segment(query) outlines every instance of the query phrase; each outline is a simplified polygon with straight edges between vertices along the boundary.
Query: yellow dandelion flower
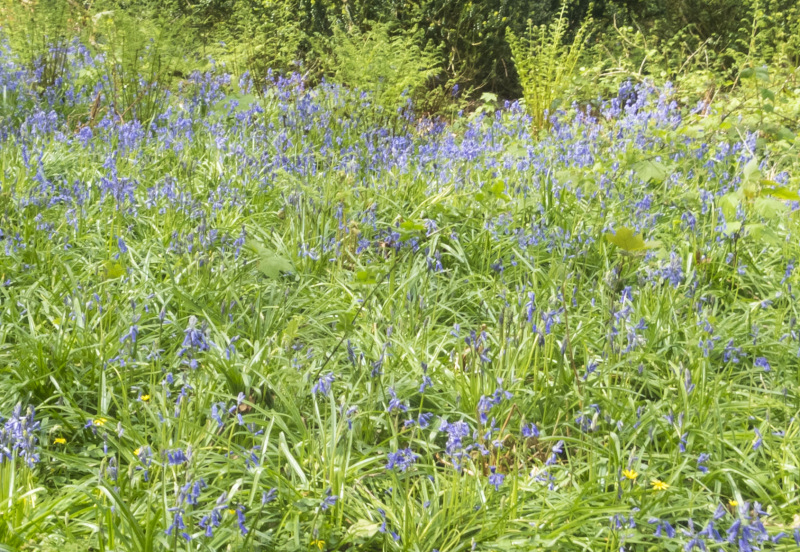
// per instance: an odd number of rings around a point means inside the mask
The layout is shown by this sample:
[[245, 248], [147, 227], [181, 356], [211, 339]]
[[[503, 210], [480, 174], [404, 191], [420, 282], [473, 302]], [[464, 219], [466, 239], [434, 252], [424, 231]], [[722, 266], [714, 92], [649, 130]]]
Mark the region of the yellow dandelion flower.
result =
[[105, 424], [107, 420], [104, 418], [98, 418], [93, 421], [93, 425], [98, 426], [102, 426]]
[[634, 470], [630, 469], [625, 469], [627, 470], [623, 470], [622, 475], [626, 478], [633, 481], [637, 478], [639, 474]]
[[670, 486], [670, 485], [662, 481], [657, 479], [653, 479], [652, 481], [651, 479], [651, 484], [654, 490], [659, 491], [663, 491], [667, 490]]
[[146, 394], [147, 395], [143, 395], [140, 397], [141, 401], [145, 402], [149, 401], [150, 397], [150, 396]]
[[237, 512], [233, 509], [229, 509], [227, 510], [228, 514], [233, 515]]
[[61, 437], [59, 437], [54, 439], [54, 444], [66, 444], [66, 439]]
[[737, 507], [739, 503], [738, 502], [737, 500], [729, 500], [729, 505], [732, 507]]
[[140, 447], [134, 450], [134, 455], [139, 456], [139, 453], [140, 455], [142, 449]]

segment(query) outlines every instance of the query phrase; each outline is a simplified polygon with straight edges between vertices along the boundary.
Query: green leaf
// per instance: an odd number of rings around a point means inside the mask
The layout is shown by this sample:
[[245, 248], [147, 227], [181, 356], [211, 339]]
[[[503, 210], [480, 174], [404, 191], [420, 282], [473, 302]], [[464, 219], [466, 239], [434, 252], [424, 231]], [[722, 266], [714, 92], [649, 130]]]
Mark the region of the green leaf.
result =
[[776, 199], [768, 197], [761, 197], [756, 199], [753, 206], [755, 212], [767, 219], [773, 219], [782, 215], [788, 208], [784, 203]]
[[491, 191], [495, 198], [500, 199], [507, 200], [511, 198], [505, 193], [505, 183], [501, 180], [497, 179], [491, 187]]
[[796, 135], [791, 130], [784, 126], [780, 126], [775, 132], [776, 137], [780, 140], [785, 140], [791, 142], [796, 139]]
[[749, 180], [752, 178], [760, 178], [759, 163], [758, 158], [753, 158], [746, 164], [743, 170], [744, 179]]
[[350, 526], [347, 530], [346, 535], [354, 539], [368, 539], [373, 537], [378, 531], [380, 526], [378, 523], [363, 519], [360, 519]]
[[778, 246], [783, 242], [780, 238], [770, 227], [763, 224], [749, 224], [744, 226], [749, 236], [757, 241], [769, 243], [769, 244]]
[[737, 190], [738, 191], [726, 194], [720, 199], [720, 206], [726, 219], [731, 219], [735, 218], [739, 206], [741, 202], [741, 191]]
[[635, 235], [632, 229], [622, 227], [616, 230], [616, 234], [608, 233], [605, 234], [606, 239], [611, 243], [626, 251], [639, 251], [647, 248], [647, 245], [642, 236], [643, 235]]
[[775, 94], [770, 90], [766, 88], [762, 88], [761, 91], [761, 95], [763, 99], [766, 99], [774, 102], [775, 98]]
[[410, 232], [417, 232], [425, 230], [425, 225], [419, 221], [408, 220], [401, 223], [399, 227], [403, 230]]
[[777, 186], [777, 184], [771, 181], [762, 181], [762, 184], [774, 184], [776, 186], [762, 189], [762, 195], [767, 195], [781, 200], [800, 201], [800, 194], [785, 187]]
[[304, 487], [308, 487], [308, 481], [306, 476], [300, 465], [290, 451], [284, 432], [280, 432], [279, 437], [279, 447], [293, 471], [303, 483]]
[[728, 223], [726, 223], [724, 233], [728, 235], [734, 234], [740, 231], [742, 227], [741, 221], [735, 221]]
[[663, 164], [657, 161], [648, 160], [638, 162], [633, 165], [633, 168], [639, 178], [646, 182], [652, 181], [658, 183], [663, 182], [667, 176], [667, 169]]
[[290, 272], [294, 270], [294, 267], [290, 260], [278, 255], [273, 251], [265, 247], [256, 240], [252, 239], [246, 242], [247, 247], [256, 254], [258, 258], [257, 265], [258, 270], [268, 277], [277, 280], [280, 276], [281, 272]]
[[115, 279], [124, 276], [126, 272], [123, 266], [119, 262], [111, 261], [104, 261], [104, 274], [107, 279]]

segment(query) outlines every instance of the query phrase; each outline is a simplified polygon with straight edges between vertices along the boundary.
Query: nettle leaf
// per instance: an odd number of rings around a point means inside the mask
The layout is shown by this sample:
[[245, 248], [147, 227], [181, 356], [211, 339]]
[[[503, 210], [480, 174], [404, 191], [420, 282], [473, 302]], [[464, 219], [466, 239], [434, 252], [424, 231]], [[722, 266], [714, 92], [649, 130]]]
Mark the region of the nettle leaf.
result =
[[621, 228], [617, 229], [615, 234], [609, 233], [605, 234], [606, 240], [627, 252], [643, 250], [647, 248], [647, 244], [641, 234], [636, 235], [633, 230], [622, 226]]
[[667, 169], [661, 162], [650, 160], [646, 160], [635, 163], [633, 166], [634, 171], [640, 179], [646, 182], [652, 181], [657, 183], [661, 183], [667, 178]]
[[257, 267], [259, 271], [266, 276], [273, 279], [279, 279], [282, 272], [293, 272], [294, 266], [290, 260], [277, 254], [254, 239], [246, 241], [246, 246], [257, 255]]

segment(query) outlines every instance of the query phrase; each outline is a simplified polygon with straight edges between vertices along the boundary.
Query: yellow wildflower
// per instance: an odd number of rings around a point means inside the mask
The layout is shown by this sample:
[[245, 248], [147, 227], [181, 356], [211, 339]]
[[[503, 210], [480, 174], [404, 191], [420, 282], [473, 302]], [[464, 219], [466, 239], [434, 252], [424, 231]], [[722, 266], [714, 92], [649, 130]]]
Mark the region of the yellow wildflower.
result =
[[626, 478], [632, 481], [633, 481], [637, 478], [639, 474], [634, 470], [630, 469], [627, 469], [622, 471], [622, 475]]
[[232, 515], [236, 513], [237, 512], [233, 509], [229, 509], [227, 510], [228, 514]]
[[657, 479], [653, 479], [652, 481], [651, 479], [651, 484], [654, 490], [660, 491], [664, 491], [668, 489], [670, 485], [662, 481]]
[[318, 550], [323, 550], [325, 543], [324, 541], [320, 540], [312, 540], [310, 544], [312, 545], [310, 546], [316, 546], [320, 549]]
[[141, 401], [145, 402], [149, 401], [150, 397], [149, 395], [145, 394], [140, 397]]
[[54, 444], [66, 444], [66, 439], [61, 437], [59, 437], [54, 439]]
[[106, 422], [107, 420], [104, 418], [98, 418], [93, 421], [93, 424], [96, 426], [103, 426]]
[[138, 448], [134, 450], [134, 455], [139, 456], [139, 455], [141, 452], [141, 447]]
[[732, 507], [737, 507], [739, 503], [738, 502], [738, 501], [734, 499], [729, 501], [729, 505]]

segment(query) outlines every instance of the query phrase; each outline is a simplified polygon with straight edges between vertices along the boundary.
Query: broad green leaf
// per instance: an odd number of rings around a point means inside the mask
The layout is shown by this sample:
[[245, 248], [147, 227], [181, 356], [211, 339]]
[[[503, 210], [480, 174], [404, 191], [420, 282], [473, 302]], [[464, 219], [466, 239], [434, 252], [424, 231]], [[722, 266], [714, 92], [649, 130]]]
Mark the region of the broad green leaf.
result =
[[735, 221], [726, 223], [724, 233], [728, 235], [734, 234], [740, 231], [742, 227], [741, 221]]
[[634, 231], [626, 227], [622, 227], [616, 230], [616, 234], [606, 233], [605, 236], [609, 242], [626, 251], [639, 251], [647, 248], [647, 245], [642, 236], [634, 234]]
[[753, 158], [746, 164], [743, 170], [744, 179], [747, 180], [760, 177], [759, 162], [757, 158]]
[[758, 224], [749, 224], [745, 226], [747, 233], [751, 238], [761, 242], [765, 242], [772, 245], [780, 245], [782, 240], [779, 237], [770, 227], [760, 223]]
[[107, 279], [115, 279], [124, 276], [126, 272], [123, 266], [119, 262], [111, 261], [104, 261], [104, 274]]
[[779, 186], [775, 183], [771, 181], [762, 181], [762, 184], [774, 184], [776, 186], [762, 189], [762, 195], [767, 195], [778, 199], [792, 201], [800, 201], [800, 195], [796, 192], [784, 187]]
[[346, 534], [353, 539], [368, 539], [373, 537], [378, 531], [380, 526], [377, 522], [373, 522], [364, 519], [360, 519], [350, 526], [347, 530]]
[[638, 162], [633, 165], [634, 170], [640, 179], [646, 182], [652, 181], [658, 183], [663, 182], [667, 176], [667, 169], [663, 164], [657, 161], [648, 160]]
[[780, 126], [775, 132], [776, 137], [780, 140], [785, 140], [791, 142], [796, 139], [796, 134], [786, 127], [784, 126]]
[[400, 229], [404, 230], [408, 232], [423, 231], [425, 230], [425, 226], [422, 222], [413, 220], [406, 220], [400, 224]]
[[737, 190], [736, 192], [729, 193], [720, 198], [720, 206], [726, 219], [734, 219], [741, 201], [742, 192]]
[[246, 244], [248, 248], [256, 254], [258, 258], [257, 263], [258, 270], [268, 277], [277, 280], [280, 276], [281, 272], [290, 272], [294, 270], [294, 267], [290, 260], [278, 255], [273, 251], [267, 248], [257, 241], [251, 238]]
[[788, 208], [786, 204], [777, 199], [766, 197], [761, 197], [756, 199], [753, 205], [753, 208], [756, 213], [768, 219], [773, 219], [783, 215]]
[[503, 181], [498, 179], [494, 183], [491, 187], [491, 191], [494, 197], [497, 199], [509, 200], [510, 198], [505, 192], [506, 186]]

